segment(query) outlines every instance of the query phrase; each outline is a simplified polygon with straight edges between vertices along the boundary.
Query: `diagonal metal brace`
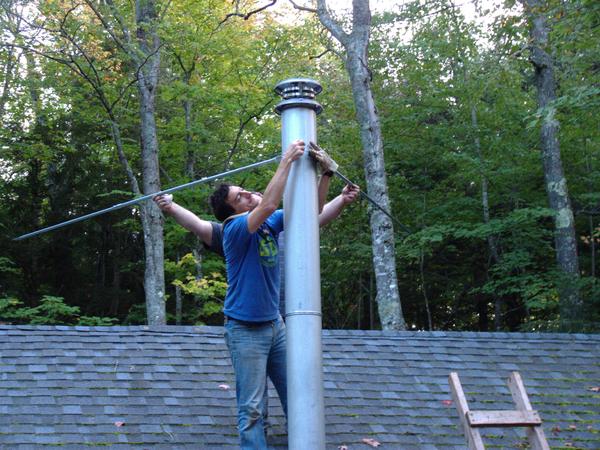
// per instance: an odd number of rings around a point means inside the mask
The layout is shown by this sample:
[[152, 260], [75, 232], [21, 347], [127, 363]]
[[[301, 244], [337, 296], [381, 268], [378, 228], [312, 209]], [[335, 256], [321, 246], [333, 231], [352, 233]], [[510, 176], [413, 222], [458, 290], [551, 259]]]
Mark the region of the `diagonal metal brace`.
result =
[[156, 196], [173, 192], [188, 188], [196, 185], [206, 183], [221, 178], [264, 165], [280, 160], [281, 156], [278, 155], [269, 159], [242, 167], [200, 179], [160, 191], [135, 198], [89, 214], [72, 219], [35, 231], [19, 236], [12, 240], [19, 241], [51, 231], [113, 211], [148, 200]]
[[[408, 227], [401, 223], [396, 219], [386, 210], [367, 194], [362, 190], [360, 190], [360, 195], [367, 200], [374, 206], [376, 207], [392, 220], [396, 224], [407, 234], [412, 234], [412, 231]], [[356, 185], [352, 181], [338, 171], [336, 170], [332, 172], [347, 184], [352, 185]]]

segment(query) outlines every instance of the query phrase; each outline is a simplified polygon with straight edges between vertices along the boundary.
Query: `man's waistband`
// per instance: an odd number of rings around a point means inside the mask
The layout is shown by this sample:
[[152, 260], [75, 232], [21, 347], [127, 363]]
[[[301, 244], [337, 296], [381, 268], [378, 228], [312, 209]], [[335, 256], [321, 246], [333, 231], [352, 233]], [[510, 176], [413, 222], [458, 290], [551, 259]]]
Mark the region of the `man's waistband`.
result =
[[274, 323], [279, 319], [275, 319], [266, 321], [245, 321], [229, 317], [230, 316], [225, 316], [224, 321], [226, 325], [229, 321], [231, 321], [249, 327], [258, 327], [275, 324]]

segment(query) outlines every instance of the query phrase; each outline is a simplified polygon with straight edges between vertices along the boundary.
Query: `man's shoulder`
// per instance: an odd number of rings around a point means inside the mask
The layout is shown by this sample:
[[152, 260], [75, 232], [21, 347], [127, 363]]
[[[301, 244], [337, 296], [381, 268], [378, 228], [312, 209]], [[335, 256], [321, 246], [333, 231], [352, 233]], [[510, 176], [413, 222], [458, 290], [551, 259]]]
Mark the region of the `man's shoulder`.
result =
[[268, 220], [279, 220], [282, 218], [283, 218], [284, 211], [283, 209], [279, 209], [275, 211], [269, 216]]
[[222, 227], [223, 234], [227, 234], [242, 229], [247, 229], [248, 213], [243, 213], [235, 215], [229, 217], [223, 222]]
[[283, 209], [279, 209], [269, 216], [265, 222], [269, 225], [271, 226], [275, 226], [278, 228], [283, 225], [283, 218], [284, 216]]
[[221, 256], [224, 256], [223, 243], [223, 227], [220, 222], [210, 221], [209, 224], [211, 228], [211, 236], [208, 245], [206, 239], [203, 243], [205, 248]]

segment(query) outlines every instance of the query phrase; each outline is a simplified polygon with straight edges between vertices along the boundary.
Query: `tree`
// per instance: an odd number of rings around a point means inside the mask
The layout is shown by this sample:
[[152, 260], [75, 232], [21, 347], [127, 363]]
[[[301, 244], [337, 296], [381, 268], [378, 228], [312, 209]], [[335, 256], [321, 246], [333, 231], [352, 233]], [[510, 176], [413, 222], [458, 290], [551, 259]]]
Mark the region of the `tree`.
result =
[[[1, 48], [0, 59], [2, 67], [0, 67], [0, 123], [5, 112], [5, 107], [10, 95], [10, 87], [16, 75], [18, 56], [14, 44]], [[18, 37], [21, 19], [17, 3], [12, 1], [7, 1], [0, 12], [2, 16], [0, 20], [4, 29], [2, 39], [7, 41], [10, 39], [14, 42]]]
[[[353, 0], [352, 31], [348, 33], [344, 31], [341, 23], [335, 20], [328, 8], [326, 0], [318, 0], [316, 11], [321, 22], [345, 49], [345, 64], [351, 83], [357, 119], [359, 123], [363, 151], [364, 167], [368, 193], [387, 211], [392, 211], [388, 194], [381, 127], [371, 86], [372, 73], [369, 68], [368, 51], [370, 36], [371, 14], [369, 1]], [[377, 291], [376, 298], [382, 329], [404, 330], [406, 326], [401, 305], [396, 270], [394, 224], [382, 211], [372, 208], [370, 216], [373, 262]]]
[[556, 107], [554, 103], [557, 97], [556, 93], [555, 68], [549, 41], [549, 27], [547, 18], [549, 3], [542, 0], [521, 0], [531, 28], [530, 60], [535, 72], [534, 77], [538, 95], [538, 113], [541, 119], [541, 145], [546, 189], [550, 208], [554, 211], [556, 257], [559, 268], [565, 275], [560, 291], [561, 328], [565, 331], [575, 331], [581, 326], [582, 316], [582, 302], [577, 285], [580, 275], [574, 217], [562, 163], [558, 135], [560, 123], [556, 115]]
[[[40, 10], [51, 22], [47, 25], [42, 21], [30, 20], [31, 36], [37, 36], [25, 47], [30, 61], [33, 54], [39, 54], [66, 65], [90, 84], [98, 100], [107, 113], [112, 135], [115, 142], [120, 160], [128, 176], [134, 195], [156, 192], [160, 189], [155, 113], [155, 97], [159, 80], [160, 42], [157, 32], [158, 20], [157, 6], [153, 0], [141, 0], [136, 3], [134, 22], [136, 27], [135, 39], [128, 28], [126, 14], [121, 14], [115, 2], [98, 3], [91, 0], [85, 2], [86, 9], [79, 3], [60, 5], [52, 3], [40, 4]], [[105, 41], [107, 34], [114, 45], [123, 53], [124, 61], [119, 66], [130, 69], [138, 89], [139, 106], [142, 186], [141, 190], [123, 149], [120, 129], [115, 112], [115, 105], [122, 98], [123, 92], [114, 101], [110, 101], [102, 74], [96, 61], [104, 62], [112, 56], [113, 49], [101, 52], [108, 47]], [[158, 208], [151, 201], [140, 205], [140, 216], [144, 233], [145, 261], [144, 289], [149, 324], [164, 324], [166, 320], [165, 312], [162, 223], [162, 217]], [[50, 36], [54, 41], [49, 43], [38, 36]], [[98, 30], [98, 25], [104, 29], [104, 34]], [[31, 103], [35, 104], [40, 100], [33, 98]], [[84, 31], [91, 33], [84, 37]]]
[[[264, 1], [177, 0], [144, 25], [137, 25], [134, 8], [121, 1], [7, 0], [0, 3], [0, 108], [3, 113], [0, 128], [0, 248], [0, 297], [19, 299], [41, 321], [51, 310], [41, 306], [45, 297], [63, 297], [68, 307], [78, 306], [83, 316], [112, 316], [128, 323], [148, 323], [145, 301], [145, 231], [139, 208], [115, 212], [26, 241], [11, 241], [19, 234], [103, 208], [145, 192], [140, 138], [142, 93], [137, 81], [151, 76], [154, 28], [160, 41], [159, 83], [152, 89], [162, 182], [170, 186], [264, 159], [277, 151], [280, 121], [271, 110], [275, 82], [291, 77], [314, 77], [324, 85], [320, 99], [326, 111], [319, 116], [319, 143], [329, 150], [351, 180], [361, 180], [365, 173], [364, 130], [357, 125], [357, 102], [349, 69], [349, 53], [319, 21], [316, 7], [293, 23], [288, 2], [285, 21]], [[396, 269], [404, 319], [413, 329], [490, 330], [496, 322], [501, 330], [559, 330], [561, 313], [560, 281], [565, 275], [556, 264], [554, 210], [549, 210], [538, 129], [548, 117], [556, 120], [564, 177], [568, 179], [581, 271], [579, 290], [585, 331], [597, 330], [600, 301], [597, 264], [600, 167], [597, 113], [600, 102], [598, 55], [600, 5], [591, 0], [552, 1], [528, 12], [545, 16], [555, 81], [555, 99], [541, 109], [537, 98], [536, 75], [525, 55], [532, 42], [523, 9], [504, 9], [488, 30], [463, 17], [454, 0], [414, 0], [370, 17], [366, 82], [376, 100], [385, 157], [387, 192], [395, 214], [413, 233], [395, 235]], [[324, 327], [378, 327], [375, 300], [376, 286], [371, 225], [365, 203], [352, 204], [340, 219], [321, 231], [321, 258]], [[166, 320], [172, 322], [178, 310], [182, 323], [220, 324], [224, 274], [222, 259], [198, 250], [194, 237], [169, 220], [164, 229], [168, 298], [179, 287], [182, 308], [166, 302]], [[212, 217], [206, 201], [212, 186], [205, 185], [178, 193], [177, 200], [207, 220]], [[269, 168], [236, 176], [230, 181], [256, 190], [265, 185]], [[349, 38], [358, 34], [352, 10], [349, 16], [334, 16]], [[335, 179], [331, 194], [342, 185]]]
[[[158, 153], [159, 151], [156, 126], [155, 109], [155, 100], [159, 79], [160, 49], [161, 45], [157, 30], [158, 24], [158, 4], [153, 0], [136, 0], [136, 28], [137, 46], [130, 50], [129, 55], [135, 63], [135, 68], [138, 78], [137, 83], [140, 101], [142, 173], [144, 194], [160, 191], [160, 179]], [[152, 202], [146, 202], [141, 205], [141, 216], [144, 233], [145, 255], [145, 266], [144, 285], [146, 296], [146, 310], [149, 325], [166, 325], [164, 266], [163, 220], [159, 208]]]
[[[344, 59], [351, 83], [357, 119], [359, 124], [362, 143], [365, 174], [369, 194], [387, 211], [391, 211], [385, 174], [381, 129], [370, 84], [372, 74], [368, 67], [368, 49], [370, 33], [371, 17], [369, 1], [353, 0], [353, 29], [351, 33], [346, 33], [339, 22], [335, 20], [329, 10], [325, 0], [317, 0], [317, 9], [302, 6], [290, 0], [295, 9], [316, 13], [321, 23], [342, 45], [346, 52]], [[370, 216], [373, 262], [377, 291], [376, 298], [382, 329], [396, 329], [401, 330], [406, 328], [401, 306], [396, 273], [394, 227], [392, 221], [380, 210], [372, 208]], [[274, 5], [276, 1], [260, 6], [253, 10], [245, 13], [240, 12], [240, 0], [234, 2], [237, 10], [226, 17], [240, 16], [245, 19]]]

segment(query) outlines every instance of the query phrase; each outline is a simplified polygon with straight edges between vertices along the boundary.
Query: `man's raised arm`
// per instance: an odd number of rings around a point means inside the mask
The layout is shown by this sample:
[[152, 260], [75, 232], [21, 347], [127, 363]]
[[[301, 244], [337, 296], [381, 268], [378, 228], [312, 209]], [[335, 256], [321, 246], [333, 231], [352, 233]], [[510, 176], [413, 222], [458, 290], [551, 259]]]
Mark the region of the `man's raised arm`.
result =
[[169, 194], [165, 194], [152, 198], [162, 211], [164, 213], [172, 217], [181, 226], [197, 235], [207, 246], [210, 246], [212, 242], [212, 227], [210, 222], [199, 218], [199, 217], [190, 211], [173, 201], [173, 196]]
[[325, 205], [322, 212], [320, 213], [318, 218], [320, 227], [323, 227], [339, 216], [344, 208], [349, 204], [355, 201], [358, 197], [360, 189], [357, 185], [346, 185], [343, 189], [341, 194], [336, 197]]
[[251, 233], [255, 232], [264, 222], [278, 207], [282, 199], [287, 179], [293, 162], [300, 158], [304, 154], [305, 145], [302, 140], [297, 140], [292, 142], [284, 154], [276, 171], [266, 188], [261, 201], [259, 205], [251, 211], [248, 217], [248, 231]]

